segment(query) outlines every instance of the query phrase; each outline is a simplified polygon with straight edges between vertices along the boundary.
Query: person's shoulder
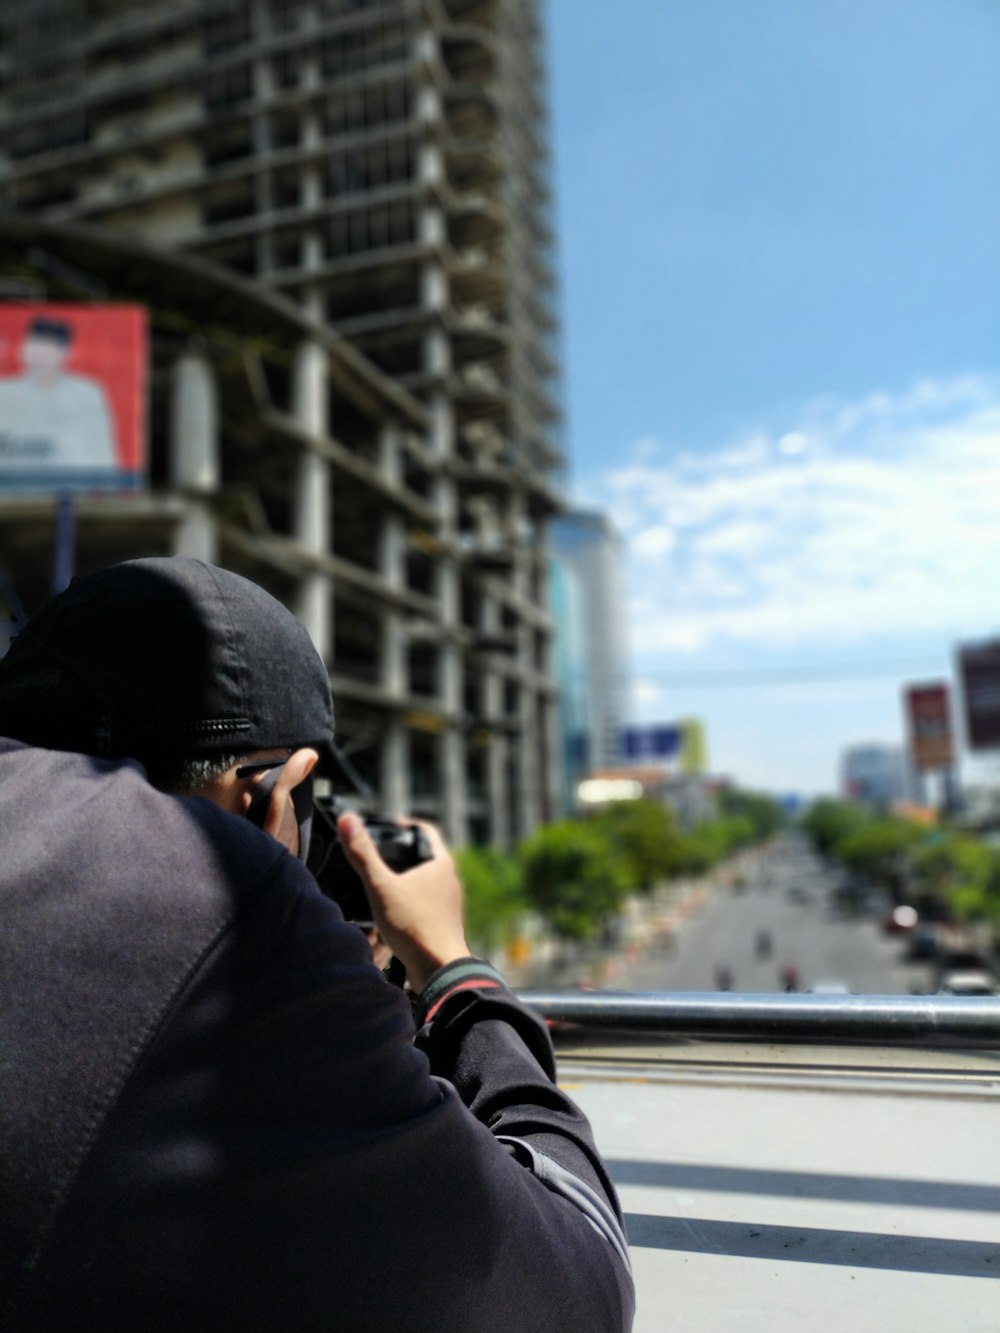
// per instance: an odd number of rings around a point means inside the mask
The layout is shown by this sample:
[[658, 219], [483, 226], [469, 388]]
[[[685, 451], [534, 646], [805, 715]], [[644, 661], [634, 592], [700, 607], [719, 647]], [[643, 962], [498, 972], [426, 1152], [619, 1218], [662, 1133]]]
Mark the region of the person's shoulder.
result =
[[211, 891], [214, 884], [237, 904], [286, 871], [292, 858], [282, 846], [245, 819], [228, 814], [206, 799], [168, 795], [151, 786], [141, 765], [132, 760], [107, 760], [75, 753], [47, 750], [5, 741], [0, 744], [1, 798], [9, 810], [22, 809], [30, 812], [30, 827], [21, 830], [20, 840], [30, 839], [41, 857], [56, 851], [65, 863], [74, 861], [74, 848], [86, 848], [90, 868], [100, 865], [116, 877], [131, 874], [168, 896]]

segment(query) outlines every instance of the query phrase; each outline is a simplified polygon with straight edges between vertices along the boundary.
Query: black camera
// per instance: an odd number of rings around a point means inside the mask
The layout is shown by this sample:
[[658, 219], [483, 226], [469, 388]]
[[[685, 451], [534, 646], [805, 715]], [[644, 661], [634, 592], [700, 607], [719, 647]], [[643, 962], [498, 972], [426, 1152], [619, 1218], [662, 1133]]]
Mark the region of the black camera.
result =
[[[336, 825], [336, 819], [350, 808], [341, 796], [314, 796], [313, 815], [307, 865], [325, 895], [338, 903], [346, 920], [366, 927], [373, 924], [372, 912], [361, 880], [345, 854]], [[362, 815], [363, 822], [382, 859], [391, 870], [401, 873], [434, 858], [427, 836], [416, 824], [403, 825], [380, 817]]]

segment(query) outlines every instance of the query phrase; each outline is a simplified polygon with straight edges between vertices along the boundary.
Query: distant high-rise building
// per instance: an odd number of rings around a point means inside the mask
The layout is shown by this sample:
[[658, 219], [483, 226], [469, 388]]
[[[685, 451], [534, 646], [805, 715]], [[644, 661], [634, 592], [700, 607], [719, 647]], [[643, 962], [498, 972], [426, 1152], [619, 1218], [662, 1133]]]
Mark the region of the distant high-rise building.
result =
[[866, 743], [852, 746], [845, 750], [842, 760], [842, 788], [844, 795], [865, 805], [884, 807], [898, 801], [920, 802], [923, 794], [920, 779], [913, 769], [903, 748], [878, 743]]
[[[351, 559], [371, 574], [370, 601], [357, 615], [327, 613], [338, 663], [357, 666], [359, 704], [398, 715], [405, 691], [396, 683], [380, 693], [385, 662], [407, 657], [431, 708], [415, 741], [426, 750], [439, 733], [428, 782], [444, 791], [441, 809], [452, 836], [508, 842], [553, 813], [557, 782], [547, 589], [546, 522], [558, 503], [552, 481], [560, 469], [558, 386], [544, 52], [537, 0], [104, 0], [33, 0], [0, 10], [0, 209], [121, 238], [132, 265], [131, 241], [214, 261], [261, 294], [288, 299], [327, 336], [332, 329], [346, 340], [327, 395], [322, 376], [294, 365], [268, 360], [269, 381], [250, 378], [258, 397], [282, 404], [299, 394], [298, 440], [321, 438], [310, 457], [314, 486], [274, 453], [251, 481], [266, 489], [265, 512], [282, 538], [307, 499], [325, 489], [338, 545], [314, 533], [312, 554]], [[337, 420], [337, 377], [359, 352], [387, 377], [370, 400], [380, 412], [389, 379], [425, 412], [426, 430], [389, 454], [351, 419]], [[405, 571], [404, 589], [377, 584], [384, 563]], [[443, 623], [419, 614], [418, 599], [445, 610]], [[338, 575], [320, 561], [313, 578], [335, 588]], [[253, 361], [254, 350], [233, 344], [232, 355]]]
[[553, 665], [559, 691], [558, 726], [561, 761], [561, 805], [564, 814], [572, 814], [576, 808], [576, 789], [591, 770], [590, 720], [588, 715], [589, 677], [583, 591], [578, 572], [554, 552], [551, 557], [550, 607], [556, 630], [553, 648]]
[[564, 634], [570, 647], [564, 660], [569, 674], [558, 681], [564, 693], [568, 690], [574, 702], [574, 718], [585, 721], [582, 737], [576, 728], [563, 738], [571, 761], [584, 762], [587, 770], [612, 766], [621, 760], [621, 735], [626, 716], [629, 666], [624, 595], [624, 552], [622, 538], [604, 514], [578, 511], [556, 518], [549, 527], [554, 560], [567, 572], [562, 576], [574, 590], [580, 607], [576, 615], [580, 627], [562, 623], [557, 613], [557, 633]]

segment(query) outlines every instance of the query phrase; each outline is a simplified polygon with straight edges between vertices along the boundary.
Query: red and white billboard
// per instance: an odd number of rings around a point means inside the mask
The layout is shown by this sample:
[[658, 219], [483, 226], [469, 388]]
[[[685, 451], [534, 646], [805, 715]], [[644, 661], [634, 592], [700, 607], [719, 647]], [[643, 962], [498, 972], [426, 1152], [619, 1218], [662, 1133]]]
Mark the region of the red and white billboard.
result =
[[962, 646], [958, 653], [959, 672], [961, 677], [967, 735], [969, 747], [974, 750], [1000, 749], [1000, 639]]
[[946, 769], [952, 766], [954, 758], [947, 683], [934, 683], [906, 687], [905, 700], [910, 752], [914, 766], [921, 771]]
[[137, 489], [142, 483], [146, 468], [145, 408], [148, 344], [146, 310], [137, 306], [89, 304], [0, 303], [0, 493], [56, 493]]

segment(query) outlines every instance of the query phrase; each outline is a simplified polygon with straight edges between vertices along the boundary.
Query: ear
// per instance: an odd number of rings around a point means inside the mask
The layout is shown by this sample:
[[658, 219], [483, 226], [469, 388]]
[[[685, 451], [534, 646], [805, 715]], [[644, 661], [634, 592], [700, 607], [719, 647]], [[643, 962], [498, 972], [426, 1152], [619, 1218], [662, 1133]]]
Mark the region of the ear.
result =
[[307, 747], [294, 752], [284, 765], [273, 789], [262, 828], [291, 850], [297, 853], [298, 827], [291, 794], [294, 789], [309, 776], [319, 759], [318, 752]]

